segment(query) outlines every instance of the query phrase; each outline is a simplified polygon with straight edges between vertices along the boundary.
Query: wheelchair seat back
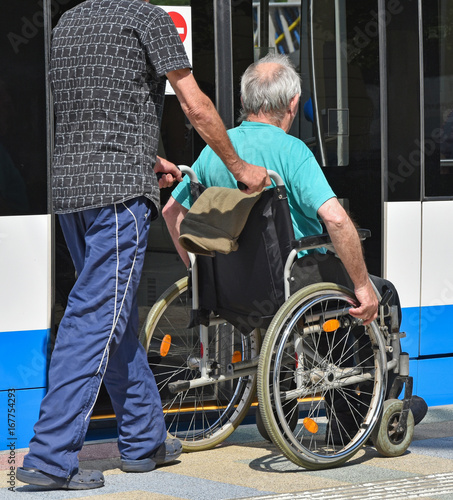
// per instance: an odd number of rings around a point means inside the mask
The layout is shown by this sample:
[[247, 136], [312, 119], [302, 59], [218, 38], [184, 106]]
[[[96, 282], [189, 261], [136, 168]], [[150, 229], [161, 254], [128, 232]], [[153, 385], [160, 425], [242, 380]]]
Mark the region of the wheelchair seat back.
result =
[[199, 290], [199, 301], [198, 322], [204, 323], [211, 311], [219, 315], [244, 333], [248, 333], [255, 328], [267, 327], [276, 311], [285, 302], [284, 285], [284, 265], [291, 250], [294, 239], [294, 233], [284, 186], [278, 186], [264, 191], [252, 209], [245, 225], [238, 239], [238, 250], [227, 254], [216, 253], [214, 257], [197, 256]]

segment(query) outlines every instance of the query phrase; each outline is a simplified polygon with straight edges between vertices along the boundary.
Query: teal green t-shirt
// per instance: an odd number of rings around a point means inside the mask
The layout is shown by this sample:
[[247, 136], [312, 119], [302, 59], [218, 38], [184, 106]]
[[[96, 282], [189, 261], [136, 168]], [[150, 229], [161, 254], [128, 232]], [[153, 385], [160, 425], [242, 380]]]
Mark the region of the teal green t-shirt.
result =
[[[285, 185], [296, 239], [306, 236], [322, 233], [322, 227], [318, 219], [317, 212], [323, 203], [335, 196], [313, 154], [301, 140], [287, 134], [281, 129], [273, 125], [245, 121], [239, 126], [228, 131], [229, 137], [239, 156], [250, 164], [263, 166], [278, 173], [282, 178]], [[200, 183], [207, 187], [218, 186], [236, 188], [237, 184], [233, 176], [220, 159], [210, 147], [206, 147], [192, 167], [197, 176]], [[183, 180], [172, 192], [172, 197], [188, 210], [192, 203], [189, 186], [190, 179], [186, 175]]]

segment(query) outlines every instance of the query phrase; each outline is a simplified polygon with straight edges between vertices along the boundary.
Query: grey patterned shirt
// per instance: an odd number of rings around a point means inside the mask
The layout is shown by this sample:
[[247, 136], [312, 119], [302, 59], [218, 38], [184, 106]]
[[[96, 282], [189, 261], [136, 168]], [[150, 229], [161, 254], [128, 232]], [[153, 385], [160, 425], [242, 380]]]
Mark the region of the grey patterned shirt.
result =
[[190, 64], [177, 31], [171, 19], [165, 11], [142, 0], [88, 0], [64, 14], [55, 28], [52, 37], [50, 78], [56, 121], [55, 147], [53, 161], [52, 193], [55, 213], [65, 213], [103, 206], [144, 195], [159, 206], [159, 189], [153, 169], [156, 157], [165, 88], [165, 74], [176, 69], [189, 68]]

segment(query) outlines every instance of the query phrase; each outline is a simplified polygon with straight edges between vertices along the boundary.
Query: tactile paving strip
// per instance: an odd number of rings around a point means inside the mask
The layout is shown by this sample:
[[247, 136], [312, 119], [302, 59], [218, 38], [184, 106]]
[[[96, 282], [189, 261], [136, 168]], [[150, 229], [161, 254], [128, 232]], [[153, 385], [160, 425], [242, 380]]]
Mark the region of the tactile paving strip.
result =
[[244, 498], [241, 500], [284, 500], [314, 500], [318, 499], [327, 500], [371, 500], [423, 498], [440, 498], [445, 495], [449, 495], [449, 498], [453, 498], [453, 473], [442, 473], [395, 480], [363, 483], [351, 486], [332, 488], [306, 492], [275, 495], [270, 495], [251, 497], [248, 499]]

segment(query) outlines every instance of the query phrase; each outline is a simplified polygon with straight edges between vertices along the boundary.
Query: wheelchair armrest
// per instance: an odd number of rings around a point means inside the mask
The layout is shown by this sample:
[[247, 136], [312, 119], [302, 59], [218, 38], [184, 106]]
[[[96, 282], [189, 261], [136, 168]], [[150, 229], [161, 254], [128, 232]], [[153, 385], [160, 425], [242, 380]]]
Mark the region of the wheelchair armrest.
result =
[[[323, 234], [304, 237], [298, 240], [292, 241], [292, 248], [298, 250], [305, 250], [323, 247], [329, 246], [333, 245], [331, 239], [328, 233], [321, 233]], [[357, 229], [358, 234], [361, 241], [362, 241], [371, 236], [371, 231], [367, 229]]]

